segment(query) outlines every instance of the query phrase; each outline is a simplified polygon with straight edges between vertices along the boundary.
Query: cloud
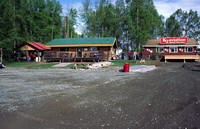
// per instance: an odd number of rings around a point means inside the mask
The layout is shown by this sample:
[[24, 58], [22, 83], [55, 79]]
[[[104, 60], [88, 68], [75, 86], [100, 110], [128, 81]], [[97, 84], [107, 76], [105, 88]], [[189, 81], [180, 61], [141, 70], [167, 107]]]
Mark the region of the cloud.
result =
[[167, 18], [176, 11], [176, 10], [181, 8], [182, 10], [189, 11], [191, 9], [195, 11], [198, 11], [198, 14], [200, 14], [200, 7], [199, 9], [200, 1], [198, 0], [154, 0], [154, 2], [155, 6], [158, 11], [158, 13], [162, 15], [166, 18]]

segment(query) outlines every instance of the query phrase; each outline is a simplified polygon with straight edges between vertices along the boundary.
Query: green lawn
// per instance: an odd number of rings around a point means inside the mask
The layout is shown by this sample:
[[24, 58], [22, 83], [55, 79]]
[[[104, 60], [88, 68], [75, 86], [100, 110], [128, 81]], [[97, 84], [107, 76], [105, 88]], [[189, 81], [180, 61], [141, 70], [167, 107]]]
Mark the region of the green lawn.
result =
[[[53, 65], [60, 64], [57, 62], [46, 63], [42, 62], [12, 62], [14, 63], [9, 63], [5, 65], [8, 67], [22, 68], [33, 69], [39, 69], [52, 68]], [[150, 60], [146, 60], [146, 62], [141, 64], [140, 64], [138, 60], [137, 62], [137, 64], [135, 60], [114, 60], [110, 62], [114, 63], [112, 65], [112, 66], [117, 67], [123, 67], [125, 63], [130, 63], [131, 66], [136, 65], [160, 65], [163, 64], [159, 62], [161, 61]], [[72, 68], [70, 69], [74, 68], [74, 65], [72, 64], [69, 65], [65, 67], [61, 67], [64, 68]], [[85, 66], [82, 65], [79, 65], [77, 66], [81, 68]]]
[[50, 68], [54, 65], [59, 64], [56, 62], [50, 63], [36, 62], [12, 62], [14, 63], [10, 63], [5, 66], [9, 67], [24, 68], [31, 68], [29, 69], [33, 68], [37, 69], [42, 68]]
[[130, 65], [156, 65], [160, 64], [160, 61], [156, 60], [146, 60], [145, 63], [139, 63], [139, 60], [135, 61], [137, 60], [112, 60], [114, 61], [110, 61], [114, 64], [111, 66], [117, 66], [121, 67], [124, 66], [125, 63], [130, 63]]
[[134, 60], [115, 60], [111, 61], [113, 63], [112, 66], [120, 66], [120, 67], [124, 65], [124, 63], [130, 63], [130, 65], [135, 65], [136, 63], [136, 61]]

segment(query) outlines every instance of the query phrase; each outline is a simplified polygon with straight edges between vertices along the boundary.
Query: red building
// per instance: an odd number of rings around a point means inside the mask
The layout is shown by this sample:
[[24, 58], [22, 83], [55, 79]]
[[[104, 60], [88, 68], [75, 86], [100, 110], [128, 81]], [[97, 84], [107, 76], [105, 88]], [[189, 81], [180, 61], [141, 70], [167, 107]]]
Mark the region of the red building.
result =
[[167, 37], [165, 38], [160, 38], [160, 40], [148, 40], [146, 44], [147, 45], [143, 45], [143, 49], [142, 53], [143, 57], [147, 58], [151, 58], [152, 59], [158, 57], [156, 58], [162, 59], [162, 58], [166, 60], [171, 59], [184, 59], [185, 62], [185, 59], [199, 59], [199, 57], [197, 51], [197, 41], [194, 39], [189, 39], [186, 37]]

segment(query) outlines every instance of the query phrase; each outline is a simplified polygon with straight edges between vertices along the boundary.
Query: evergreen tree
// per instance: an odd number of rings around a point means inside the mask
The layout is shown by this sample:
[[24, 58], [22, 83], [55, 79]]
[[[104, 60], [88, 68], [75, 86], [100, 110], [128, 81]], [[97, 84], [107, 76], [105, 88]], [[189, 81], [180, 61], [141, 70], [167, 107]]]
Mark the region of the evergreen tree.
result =
[[153, 4], [153, 0], [126, 0], [126, 4], [124, 0], [117, 0], [114, 6], [109, 0], [101, 0], [97, 3], [96, 4], [95, 9], [93, 9], [89, 0], [85, 0], [83, 4], [83, 18], [86, 24], [86, 35], [89, 37], [97, 37], [95, 36], [102, 37], [106, 37], [111, 36], [116, 37], [118, 41], [122, 43], [122, 44], [127, 43], [133, 48], [140, 46], [145, 43], [147, 39], [161, 37], [164, 33], [163, 28], [164, 26], [162, 16], [159, 16]]
[[77, 16], [78, 18], [77, 10], [72, 8], [71, 8], [68, 13], [67, 16], [64, 17], [63, 33], [63, 38], [73, 38], [78, 37], [78, 35], [75, 31], [75, 26], [77, 22], [76, 21]]
[[28, 41], [32, 41], [47, 42], [55, 38], [61, 37], [61, 17], [60, 15], [62, 11], [61, 5], [55, 0], [1, 0], [0, 3], [0, 11], [1, 9], [0, 18], [0, 47], [2, 47], [4, 51], [4, 56], [7, 60], [8, 59], [12, 58], [14, 53], [16, 53], [17, 49], [19, 49], [23, 42]]
[[198, 15], [197, 11], [190, 10], [189, 12], [185, 11], [181, 10], [183, 9], [179, 9], [169, 17], [166, 22], [166, 32], [167, 36], [180, 37], [180, 36], [185, 37], [193, 38], [197, 40], [199, 40], [200, 36], [199, 32], [200, 26], [200, 17]]

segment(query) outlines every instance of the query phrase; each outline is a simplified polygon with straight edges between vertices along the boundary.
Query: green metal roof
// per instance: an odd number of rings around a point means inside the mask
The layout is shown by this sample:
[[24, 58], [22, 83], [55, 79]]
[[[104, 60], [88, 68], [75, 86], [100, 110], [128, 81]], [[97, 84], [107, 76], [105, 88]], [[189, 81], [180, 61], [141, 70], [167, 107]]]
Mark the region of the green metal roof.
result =
[[115, 40], [115, 38], [113, 37], [107, 37], [105, 38], [73, 38], [57, 39], [50, 41], [52, 42], [47, 43], [47, 45], [71, 45], [86, 44], [113, 44]]

